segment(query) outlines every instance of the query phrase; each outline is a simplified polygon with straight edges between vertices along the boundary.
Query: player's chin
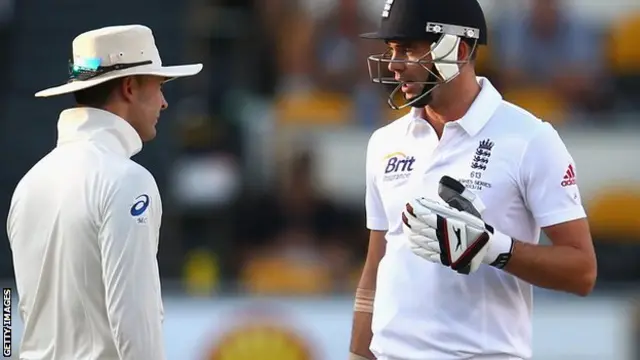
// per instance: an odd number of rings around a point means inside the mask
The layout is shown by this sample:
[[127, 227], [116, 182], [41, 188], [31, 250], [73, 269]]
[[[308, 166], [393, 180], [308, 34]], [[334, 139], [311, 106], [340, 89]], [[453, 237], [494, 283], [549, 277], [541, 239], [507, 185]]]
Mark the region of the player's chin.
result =
[[421, 93], [422, 89], [421, 85], [415, 84], [406, 84], [402, 86], [402, 91], [406, 99], [409, 100], [416, 97]]
[[153, 140], [156, 137], [157, 133], [155, 126], [156, 125], [152, 126], [151, 126], [146, 129], [145, 129], [144, 133], [139, 133], [140, 136], [142, 141], [145, 142]]
[[405, 92], [404, 97], [406, 101], [410, 101], [419, 96], [420, 94], [419, 92], [413, 93], [415, 92], [409, 92], [411, 93], [406, 93]]

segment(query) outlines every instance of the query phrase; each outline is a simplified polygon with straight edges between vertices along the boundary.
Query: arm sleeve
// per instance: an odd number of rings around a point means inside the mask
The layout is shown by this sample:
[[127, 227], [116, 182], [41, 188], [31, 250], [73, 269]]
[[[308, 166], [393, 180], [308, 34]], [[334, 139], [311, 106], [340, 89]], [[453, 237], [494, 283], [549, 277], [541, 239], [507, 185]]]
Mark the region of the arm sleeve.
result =
[[520, 184], [525, 202], [535, 219], [538, 226], [545, 227], [577, 219], [586, 217], [581, 201], [577, 180], [576, 166], [572, 157], [556, 130], [546, 122], [529, 143], [523, 154], [520, 169]]
[[374, 230], [384, 231], [388, 230], [388, 222], [383, 204], [380, 195], [375, 179], [375, 152], [373, 141], [375, 134], [370, 139], [367, 147], [366, 164], [366, 182], [365, 201], [366, 221], [367, 229]]
[[140, 169], [132, 170], [111, 188], [105, 202], [99, 238], [108, 317], [115, 345], [121, 360], [165, 360], [162, 325], [162, 305], [158, 267], [156, 257], [161, 213], [159, 197], [154, 179], [148, 172]]

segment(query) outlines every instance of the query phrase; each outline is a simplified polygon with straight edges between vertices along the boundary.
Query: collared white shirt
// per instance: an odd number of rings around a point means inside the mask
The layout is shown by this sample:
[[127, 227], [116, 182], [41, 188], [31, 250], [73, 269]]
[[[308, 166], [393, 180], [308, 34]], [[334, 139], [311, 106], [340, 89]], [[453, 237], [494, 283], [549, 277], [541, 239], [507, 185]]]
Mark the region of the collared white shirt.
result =
[[366, 206], [368, 229], [387, 231], [386, 253], [379, 265], [372, 326], [373, 334], [371, 349], [379, 359], [417, 360], [478, 359], [505, 360], [530, 358], [532, 354], [531, 316], [532, 310], [532, 286], [506, 272], [484, 265], [472, 275], [461, 275], [448, 268], [424, 260], [411, 252], [402, 230], [401, 211], [410, 199], [421, 196], [439, 199], [437, 191], [440, 178], [446, 174], [458, 180], [479, 195], [487, 208], [483, 219], [500, 231], [518, 240], [537, 244], [542, 227], [585, 217], [576, 180], [576, 171], [574, 161], [557, 133], [550, 124], [543, 122], [524, 110], [505, 101], [486, 78], [478, 78], [482, 90], [463, 119], [446, 124], [441, 141], [417, 109], [373, 133], [369, 142], [367, 153]]
[[163, 309], [156, 256], [162, 211], [160, 196], [153, 175], [129, 158], [141, 150], [142, 142], [135, 130], [125, 120], [105, 111], [92, 108], [74, 108], [62, 112], [58, 124], [58, 145], [43, 158], [21, 179], [13, 195], [7, 225], [16, 278], [20, 315], [25, 325], [20, 348], [20, 360], [165, 360], [162, 326]]

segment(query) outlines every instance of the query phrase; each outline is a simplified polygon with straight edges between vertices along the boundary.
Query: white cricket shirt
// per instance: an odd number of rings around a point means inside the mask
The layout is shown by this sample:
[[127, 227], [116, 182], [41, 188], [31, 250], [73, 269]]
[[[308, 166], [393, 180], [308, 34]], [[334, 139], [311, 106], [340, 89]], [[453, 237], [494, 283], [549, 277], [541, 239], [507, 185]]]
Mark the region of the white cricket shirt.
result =
[[56, 147], [42, 159], [21, 179], [13, 195], [7, 226], [15, 270], [20, 314], [25, 326], [20, 347], [20, 360], [165, 360], [162, 326], [163, 309], [156, 256], [162, 209], [159, 193], [154, 179], [148, 171], [129, 159], [141, 150], [142, 142], [134, 129], [124, 120], [108, 112], [91, 108], [74, 108], [62, 112], [58, 124], [58, 142]]
[[402, 228], [401, 213], [409, 199], [421, 196], [440, 199], [437, 193], [440, 177], [448, 175], [460, 181], [480, 196], [487, 208], [483, 219], [500, 231], [518, 240], [537, 244], [542, 227], [586, 217], [575, 180], [576, 171], [573, 159], [553, 127], [520, 108], [505, 101], [487, 79], [478, 77], [482, 90], [464, 117], [458, 121], [447, 123], [440, 141], [428, 122], [420, 118], [418, 109], [374, 132], [369, 141], [367, 153], [366, 205], [367, 227], [372, 230], [387, 230], [386, 253], [379, 265], [372, 326], [373, 334], [371, 350], [381, 360], [469, 359], [498, 360], [527, 359], [532, 356], [531, 316], [532, 312], [532, 286], [501, 270], [485, 265], [472, 275], [461, 275], [448, 268], [424, 260], [411, 252]]

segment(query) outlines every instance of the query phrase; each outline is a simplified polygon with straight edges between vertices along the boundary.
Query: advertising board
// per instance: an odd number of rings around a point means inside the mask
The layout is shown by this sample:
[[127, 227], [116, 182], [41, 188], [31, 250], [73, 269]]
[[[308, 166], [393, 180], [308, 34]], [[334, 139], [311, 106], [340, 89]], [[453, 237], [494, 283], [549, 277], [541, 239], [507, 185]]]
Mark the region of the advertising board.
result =
[[[171, 360], [343, 360], [347, 358], [352, 316], [352, 301], [348, 298], [303, 299], [285, 298], [280, 299], [238, 298], [198, 299], [176, 296], [166, 296], [164, 324], [167, 356]], [[629, 315], [632, 311], [630, 302], [614, 298], [578, 298], [560, 296], [536, 299], [534, 315], [534, 359], [547, 360], [600, 360], [604, 359], [633, 360], [633, 320]], [[16, 355], [22, 327], [16, 312], [14, 316], [14, 346]]]

